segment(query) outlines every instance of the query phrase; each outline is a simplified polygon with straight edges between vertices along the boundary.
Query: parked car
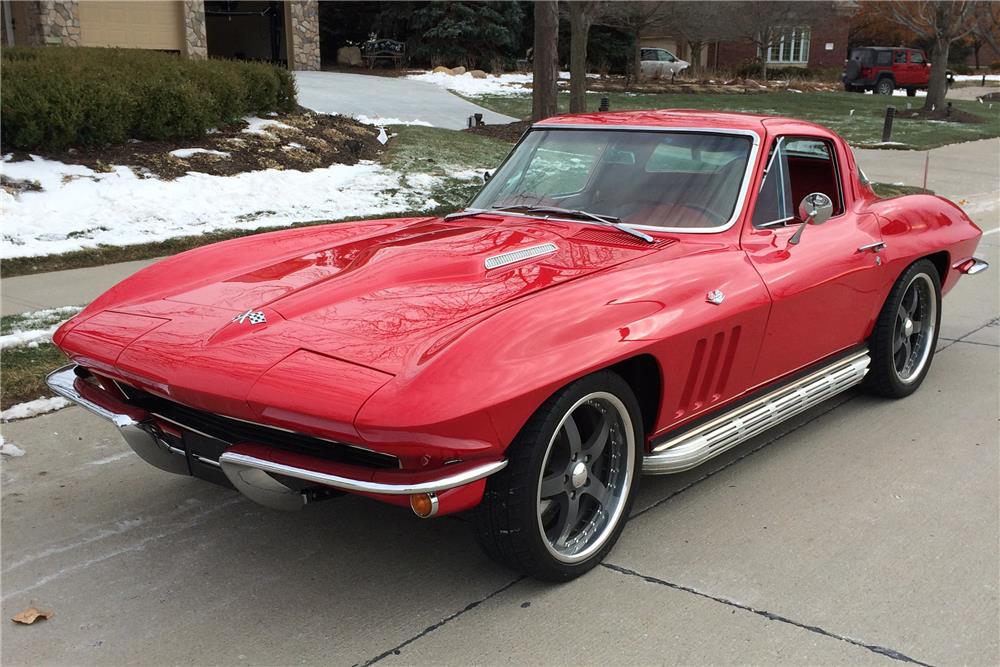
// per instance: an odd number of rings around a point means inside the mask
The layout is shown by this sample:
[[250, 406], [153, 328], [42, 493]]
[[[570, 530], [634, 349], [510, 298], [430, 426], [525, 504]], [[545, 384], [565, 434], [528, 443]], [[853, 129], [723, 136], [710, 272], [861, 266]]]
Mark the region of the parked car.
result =
[[[891, 95], [896, 88], [905, 89], [908, 96], [915, 96], [918, 90], [927, 90], [930, 79], [931, 65], [923, 51], [919, 49], [898, 47], [859, 47], [852, 50], [844, 72], [843, 79], [845, 90], [849, 92], [873, 91], [877, 94]], [[949, 70], [947, 74], [947, 82], [949, 86], [953, 83], [953, 73]]]
[[688, 67], [690, 63], [679, 58], [669, 51], [661, 48], [642, 48], [640, 51], [641, 69], [643, 76], [654, 78], [672, 78]]
[[110, 289], [57, 331], [53, 340], [75, 363], [48, 377], [53, 391], [112, 421], [138, 455], [158, 468], [230, 486], [265, 506], [291, 510], [347, 492], [412, 509], [421, 518], [469, 511], [477, 540], [495, 559], [539, 578], [564, 581], [587, 571], [609, 552], [624, 527], [642, 474], [676, 473], [690, 469], [856, 384], [884, 397], [901, 398], [917, 390], [931, 367], [939, 330], [942, 294], [988, 265], [974, 256], [981, 232], [956, 204], [928, 194], [881, 199], [874, 193], [845, 141], [820, 125], [780, 117], [675, 110], [585, 114], [552, 118], [534, 125], [466, 209], [447, 216], [377, 220], [284, 230], [208, 245], [159, 262]]

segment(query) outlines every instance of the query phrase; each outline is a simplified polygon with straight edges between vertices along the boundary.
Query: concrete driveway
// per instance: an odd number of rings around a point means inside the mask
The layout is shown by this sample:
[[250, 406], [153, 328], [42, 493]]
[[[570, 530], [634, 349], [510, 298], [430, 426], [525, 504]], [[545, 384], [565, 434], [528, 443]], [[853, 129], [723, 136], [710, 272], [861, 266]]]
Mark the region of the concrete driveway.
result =
[[[945, 301], [938, 355], [921, 391], [896, 403], [848, 392], [687, 474], [644, 478], [632, 520], [605, 564], [579, 580], [558, 587], [521, 578], [481, 556], [462, 517], [420, 522], [407, 512], [354, 498], [333, 500], [291, 515], [266, 510], [225, 489], [156, 471], [132, 455], [112, 427], [76, 408], [4, 426], [3, 434], [27, 451], [22, 458], [3, 460], [2, 612], [8, 618], [28, 605], [55, 610], [55, 618], [29, 626], [6, 625], [0, 659], [5, 664], [457, 664], [963, 664], [1000, 664], [997, 626], [1000, 519], [998, 440], [1000, 353], [1000, 220], [995, 199], [973, 214], [987, 232], [979, 251], [994, 267], [978, 278], [965, 278]], [[938, 178], [959, 188], [952, 196], [997, 190], [1000, 140], [953, 148], [962, 160], [942, 160]], [[920, 154], [858, 152], [865, 171], [909, 180], [900, 161]]]
[[468, 117], [476, 113], [482, 113], [487, 124], [500, 124], [513, 122], [517, 119], [487, 110], [463, 99], [433, 84], [401, 78], [328, 72], [295, 72], [299, 103], [318, 112], [334, 114], [366, 116], [370, 118], [396, 119], [406, 122], [420, 121], [440, 128], [459, 129], [467, 127]]

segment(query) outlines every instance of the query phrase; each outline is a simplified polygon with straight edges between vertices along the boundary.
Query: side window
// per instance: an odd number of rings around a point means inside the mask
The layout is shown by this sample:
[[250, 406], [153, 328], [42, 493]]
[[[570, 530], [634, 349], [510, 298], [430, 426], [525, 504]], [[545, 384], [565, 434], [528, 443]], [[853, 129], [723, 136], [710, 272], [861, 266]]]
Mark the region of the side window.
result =
[[833, 216], [844, 213], [842, 192], [835, 153], [831, 144], [824, 139], [808, 137], [781, 137], [772, 152], [768, 165], [768, 169], [760, 191], [752, 222], [755, 227], [773, 227], [794, 222], [798, 203], [810, 193], [820, 192], [830, 197], [834, 206]]
[[924, 64], [925, 60], [923, 54], [920, 52], [910, 52], [910, 62], [913, 64]]
[[876, 57], [876, 65], [881, 66], [886, 66], [891, 64], [892, 53], [888, 51], [878, 51]]
[[906, 64], [906, 51], [894, 51], [894, 64]]
[[657, 55], [655, 51], [650, 49], [641, 49], [641, 60], [647, 60], [645, 61], [653, 60], [657, 60]]
[[785, 138], [781, 137], [773, 144], [766, 168], [765, 175], [759, 191], [751, 223], [756, 227], [764, 227], [779, 226], [792, 221], [793, 217], [791, 205], [791, 190], [788, 171], [787, 158], [784, 149]]
[[668, 62], [675, 62], [675, 57], [669, 52], [664, 50], [659, 52], [660, 60]]

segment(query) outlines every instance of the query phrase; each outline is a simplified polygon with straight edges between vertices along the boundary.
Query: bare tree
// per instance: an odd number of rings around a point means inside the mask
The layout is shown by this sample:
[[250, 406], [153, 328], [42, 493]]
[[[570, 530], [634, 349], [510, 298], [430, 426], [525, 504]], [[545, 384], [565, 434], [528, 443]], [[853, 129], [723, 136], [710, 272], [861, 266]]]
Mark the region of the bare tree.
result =
[[557, 114], [558, 42], [559, 8], [557, 0], [537, 0], [534, 5], [533, 87], [532, 102], [532, 120], [539, 120]]
[[947, 90], [946, 75], [951, 44], [967, 36], [976, 29], [979, 12], [983, 11], [985, 5], [968, 0], [936, 1], [907, 1], [893, 0], [887, 9], [891, 20], [909, 29], [919, 37], [932, 42], [932, 65], [929, 86], [924, 108], [930, 110], [943, 107]]
[[970, 35], [970, 39], [974, 52], [975, 66], [978, 70], [980, 66], [980, 51], [983, 45], [989, 45], [996, 52], [1000, 52], [1000, 3], [992, 2], [987, 2], [980, 7], [975, 20], [975, 25]]
[[691, 71], [695, 77], [701, 77], [703, 73], [701, 58], [703, 48], [710, 43], [739, 37], [739, 32], [735, 27], [740, 20], [736, 13], [738, 3], [727, 2], [678, 1], [665, 3], [666, 7], [662, 20], [673, 37], [686, 44], [690, 53]]
[[763, 78], [767, 80], [767, 68], [769, 51], [785, 29], [806, 23], [820, 10], [826, 10], [825, 3], [798, 2], [747, 1], [734, 3], [732, 7], [733, 15], [732, 26], [735, 34], [756, 46], [761, 64]]
[[639, 1], [627, 1], [623, 2], [609, 2], [601, 18], [601, 24], [616, 28], [629, 35], [633, 44], [633, 50], [629, 69], [632, 78], [636, 81], [640, 81], [642, 77], [640, 53], [640, 38], [642, 33], [652, 29], [656, 29], [664, 26], [664, 21], [669, 3], [656, 1], [647, 2]]
[[587, 62], [587, 50], [590, 28], [605, 10], [606, 3], [599, 0], [571, 0], [564, 3], [569, 18], [570, 28], [570, 113], [581, 113], [586, 111], [586, 100], [587, 80], [586, 76]]

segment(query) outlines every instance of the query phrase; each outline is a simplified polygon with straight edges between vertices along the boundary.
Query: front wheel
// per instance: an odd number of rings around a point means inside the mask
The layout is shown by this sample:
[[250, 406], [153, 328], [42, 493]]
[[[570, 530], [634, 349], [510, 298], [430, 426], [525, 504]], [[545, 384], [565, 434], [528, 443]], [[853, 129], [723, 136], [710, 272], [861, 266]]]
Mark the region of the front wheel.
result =
[[480, 546], [495, 560], [534, 577], [554, 581], [567, 581], [583, 574], [600, 562], [617, 540], [627, 520], [642, 463], [643, 429], [639, 405], [629, 385], [614, 372], [602, 371], [578, 380], [559, 391], [539, 408], [508, 448], [508, 467], [489, 478], [485, 495], [475, 514], [475, 533]]
[[902, 398], [916, 391], [928, 372], [934, 355], [939, 329], [941, 296], [939, 276], [935, 267], [929, 260], [919, 260], [906, 269], [893, 288], [879, 316], [870, 342], [871, 366], [865, 380], [867, 388], [873, 392], [891, 398]]
[[909, 97], [915, 97], [917, 92], [917, 89], [911, 87], [906, 89], [906, 95]]

